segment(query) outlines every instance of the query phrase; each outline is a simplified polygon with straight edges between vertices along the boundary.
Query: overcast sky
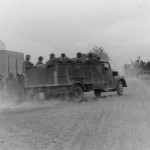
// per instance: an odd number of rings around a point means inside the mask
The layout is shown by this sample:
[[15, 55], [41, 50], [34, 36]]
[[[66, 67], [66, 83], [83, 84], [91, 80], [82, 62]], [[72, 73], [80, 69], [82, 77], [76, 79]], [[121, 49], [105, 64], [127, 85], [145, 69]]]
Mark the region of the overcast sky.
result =
[[76, 52], [80, 51], [85, 53], [89, 51], [94, 45], [103, 47], [110, 56], [114, 67], [126, 63], [130, 63], [130, 58], [135, 59], [139, 56], [145, 60], [150, 60], [150, 0], [0, 0], [0, 39], [6, 44], [6, 48], [10, 50], [22, 52], [26, 54], [30, 53], [34, 62], [41, 54], [46, 60], [51, 52], [55, 52], [58, 57], [64, 51], [68, 56], [73, 57], [75, 56]]

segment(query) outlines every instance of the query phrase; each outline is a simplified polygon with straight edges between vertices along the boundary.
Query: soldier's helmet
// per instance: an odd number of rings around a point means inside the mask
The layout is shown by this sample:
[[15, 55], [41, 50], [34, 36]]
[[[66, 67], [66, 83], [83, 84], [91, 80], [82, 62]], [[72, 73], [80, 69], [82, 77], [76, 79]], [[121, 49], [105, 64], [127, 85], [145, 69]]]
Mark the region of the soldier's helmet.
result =
[[67, 54], [63, 53], [61, 54], [61, 58], [63, 58], [67, 56], [65, 55]]
[[30, 55], [26, 55], [26, 60], [30, 60], [31, 56]]
[[43, 59], [43, 57], [41, 56], [37, 59], [40, 61], [44, 60]]
[[82, 53], [79, 52], [75, 55], [77, 55], [77, 58], [81, 58], [82, 57]]
[[50, 58], [55, 58], [55, 54], [53, 53], [51, 53], [50, 56]]

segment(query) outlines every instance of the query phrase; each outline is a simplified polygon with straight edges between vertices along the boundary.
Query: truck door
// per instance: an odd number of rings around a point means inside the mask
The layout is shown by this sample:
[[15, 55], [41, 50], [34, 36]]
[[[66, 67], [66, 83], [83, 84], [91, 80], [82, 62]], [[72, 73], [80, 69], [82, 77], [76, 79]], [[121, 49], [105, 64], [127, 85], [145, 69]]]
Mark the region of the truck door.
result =
[[103, 68], [101, 63], [96, 63], [98, 64], [92, 65], [93, 69], [93, 80], [96, 82], [100, 82], [104, 81], [103, 73], [104, 75], [103, 70]]
[[109, 63], [107, 62], [103, 62], [104, 74], [104, 79], [106, 82], [107, 88], [112, 88], [113, 86], [113, 77], [111, 68]]

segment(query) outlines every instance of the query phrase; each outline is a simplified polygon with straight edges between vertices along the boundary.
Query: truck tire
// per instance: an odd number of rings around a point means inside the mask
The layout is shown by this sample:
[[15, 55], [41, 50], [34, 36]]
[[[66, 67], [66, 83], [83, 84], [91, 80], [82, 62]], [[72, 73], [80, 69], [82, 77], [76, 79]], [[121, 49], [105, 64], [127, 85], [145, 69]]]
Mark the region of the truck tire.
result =
[[79, 85], [74, 85], [74, 86], [71, 93], [71, 99], [72, 97], [73, 101], [78, 102], [78, 103], [83, 101], [84, 97], [84, 95], [82, 87]]
[[123, 90], [123, 85], [121, 81], [119, 81], [117, 87], [117, 94], [121, 96], [122, 94], [123, 96], [124, 88]]
[[94, 93], [96, 97], [96, 98], [100, 98], [101, 96], [101, 90], [99, 89], [94, 89]]

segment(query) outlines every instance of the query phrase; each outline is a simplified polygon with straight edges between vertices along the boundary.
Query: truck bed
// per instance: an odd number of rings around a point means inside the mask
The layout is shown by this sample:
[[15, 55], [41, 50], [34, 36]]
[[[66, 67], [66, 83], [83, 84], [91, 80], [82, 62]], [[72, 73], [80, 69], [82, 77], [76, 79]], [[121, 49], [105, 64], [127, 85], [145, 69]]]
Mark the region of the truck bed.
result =
[[58, 63], [55, 67], [47, 68], [35, 68], [28, 70], [26, 70], [26, 76], [25, 87], [38, 87], [57, 86], [70, 85], [76, 80], [81, 80], [86, 84], [90, 84], [96, 82], [101, 82], [103, 81], [102, 68], [100, 64], [98, 66], [94, 66], [88, 63], [65, 63], [67, 64], [62, 63]]

